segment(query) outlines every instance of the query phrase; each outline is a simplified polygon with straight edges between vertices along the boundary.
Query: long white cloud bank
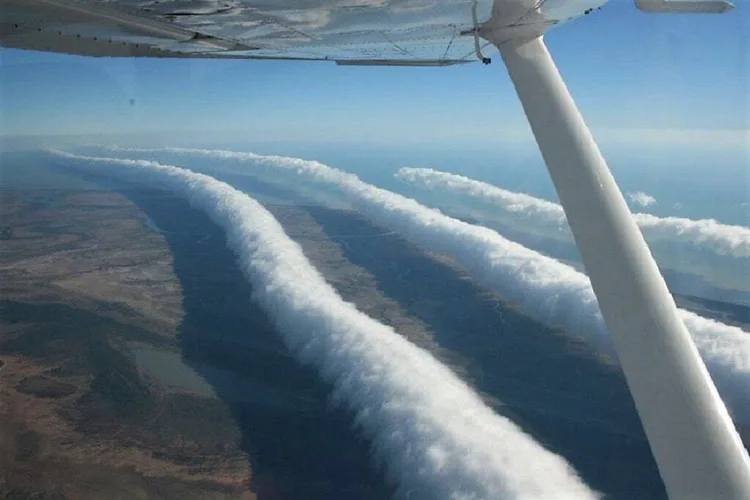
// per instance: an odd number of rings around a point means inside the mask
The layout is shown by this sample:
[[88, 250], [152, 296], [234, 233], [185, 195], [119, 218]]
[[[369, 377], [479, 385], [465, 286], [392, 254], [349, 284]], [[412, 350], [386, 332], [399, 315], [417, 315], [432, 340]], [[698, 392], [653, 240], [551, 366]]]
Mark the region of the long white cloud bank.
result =
[[399, 486], [399, 497], [417, 499], [592, 499], [598, 497], [580, 479], [564, 459], [546, 450], [509, 420], [494, 413], [466, 384], [428, 353], [410, 343], [392, 329], [372, 319], [341, 298], [305, 257], [300, 247], [288, 237], [276, 219], [255, 200], [224, 183], [203, 174], [150, 161], [87, 157], [55, 152], [79, 168], [162, 186], [184, 197], [226, 231], [228, 244], [236, 255], [242, 271], [253, 286], [253, 297], [276, 323], [291, 351], [302, 361], [313, 364], [334, 387], [334, 397], [348, 405], [355, 412], [358, 423], [372, 441], [378, 461], [385, 464], [390, 478]]
[[[585, 338], [604, 354], [616, 359], [611, 337], [603, 321], [596, 298], [586, 275], [567, 265], [508, 240], [493, 230], [454, 219], [405, 197], [362, 182], [358, 177], [314, 161], [278, 156], [269, 156], [240, 152], [172, 148], [157, 150], [129, 150], [179, 162], [195, 162], [196, 158], [207, 163], [226, 162], [234, 166], [243, 165], [271, 175], [279, 169], [297, 174], [307, 180], [335, 186], [344, 192], [357, 209], [379, 224], [399, 233], [422, 248], [453, 256], [481, 284], [498, 292], [532, 318], [551, 326], [560, 327], [568, 334]], [[706, 318], [685, 310], [679, 310], [680, 315], [691, 334], [725, 402], [735, 418], [744, 424], [750, 423], [750, 335], [739, 328]], [[542, 209], [554, 209], [541, 204]]]
[[[533, 222], [558, 224], [562, 227], [567, 227], [567, 222], [561, 205], [525, 194], [506, 190], [490, 184], [463, 176], [425, 168], [414, 168], [404, 167], [397, 172], [396, 178], [414, 185], [435, 191], [446, 192], [482, 200], [505, 210], [533, 219]], [[702, 245], [721, 255], [743, 258], [750, 257], [750, 228], [719, 223], [713, 219], [695, 220], [677, 217], [659, 217], [644, 213], [635, 213], [634, 218], [643, 231], [646, 238], [663, 238], [691, 245]], [[643, 193], [634, 193], [634, 197], [643, 207], [655, 203], [655, 199]]]

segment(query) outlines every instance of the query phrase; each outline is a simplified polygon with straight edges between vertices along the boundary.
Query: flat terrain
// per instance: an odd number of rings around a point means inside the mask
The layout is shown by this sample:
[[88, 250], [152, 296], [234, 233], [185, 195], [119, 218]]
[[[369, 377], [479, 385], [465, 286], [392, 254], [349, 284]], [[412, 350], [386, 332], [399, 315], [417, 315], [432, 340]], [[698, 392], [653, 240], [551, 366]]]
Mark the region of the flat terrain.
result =
[[[252, 289], [239, 270], [219, 228], [184, 201], [162, 191], [69, 175], [30, 164], [12, 183], [5, 178], [0, 193], [0, 498], [70, 499], [83, 498], [257, 498], [261, 499], [388, 498], [392, 491], [370, 460], [368, 443], [353, 429], [351, 416], [328, 402], [329, 389], [312, 369], [293, 361], [265, 314], [251, 302]], [[346, 300], [437, 356], [478, 390], [487, 402], [550, 449], [565, 456], [589, 484], [617, 499], [662, 499], [666, 496], [623, 379], [617, 367], [601, 359], [584, 343], [530, 321], [499, 296], [477, 286], [459, 267], [443, 256], [427, 254], [351, 211], [295, 204], [266, 205], [318, 269]], [[747, 328], [747, 309], [688, 297], [678, 297], [684, 305]], [[245, 188], [267, 201], [286, 198], [284, 189], [245, 179]]]
[[386, 496], [382, 479], [369, 465], [368, 446], [352, 431], [348, 415], [327, 405], [327, 390], [312, 371], [294, 363], [262, 312], [250, 304], [251, 289], [238, 270], [219, 229], [185, 203], [160, 191], [50, 190], [16, 189], [3, 191], [0, 206], [3, 227], [0, 260], [0, 498], [240, 498], [378, 498]]
[[[5, 190], [0, 205], [4, 230], [0, 250], [0, 353], [2, 361], [0, 395], [2, 489], [13, 498], [237, 498], [248, 484], [249, 466], [228, 408], [217, 399], [209, 400], [184, 392], [170, 391], [138, 369], [127, 345], [141, 344], [179, 352], [178, 329], [184, 318], [180, 284], [173, 270], [173, 258], [161, 234], [147, 228], [143, 213], [123, 196], [108, 191], [28, 190]], [[199, 421], [213, 420], [219, 425], [201, 428]]]

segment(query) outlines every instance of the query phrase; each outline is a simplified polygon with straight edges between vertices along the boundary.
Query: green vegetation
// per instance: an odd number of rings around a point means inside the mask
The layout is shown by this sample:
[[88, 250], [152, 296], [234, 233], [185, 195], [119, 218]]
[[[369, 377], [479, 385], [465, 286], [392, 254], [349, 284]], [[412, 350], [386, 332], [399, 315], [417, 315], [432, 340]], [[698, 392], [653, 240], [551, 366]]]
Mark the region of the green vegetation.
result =
[[91, 332], [87, 337], [87, 359], [93, 373], [93, 379], [90, 385], [90, 393], [104, 400], [118, 416], [122, 417], [127, 415], [144, 413], [150, 405], [151, 401], [150, 391], [140, 378], [133, 360], [112, 346], [107, 335], [101, 332]]

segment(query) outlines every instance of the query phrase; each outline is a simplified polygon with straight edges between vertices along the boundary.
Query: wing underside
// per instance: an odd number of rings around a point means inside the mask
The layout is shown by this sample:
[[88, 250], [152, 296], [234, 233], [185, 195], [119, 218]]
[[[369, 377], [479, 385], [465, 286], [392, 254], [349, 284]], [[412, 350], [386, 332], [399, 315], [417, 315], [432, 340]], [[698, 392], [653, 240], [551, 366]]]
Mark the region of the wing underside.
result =
[[[116, 0], [0, 0], [0, 46], [102, 57], [168, 57], [329, 60], [349, 64], [444, 66], [476, 60], [474, 29], [498, 12], [497, 2], [490, 0]], [[511, 28], [543, 32], [547, 27], [578, 15], [560, 8], [576, 3], [569, 0], [502, 0], [501, 4], [507, 15], [506, 25]], [[539, 9], [540, 5], [550, 6], [553, 17]], [[595, 0], [582, 0], [577, 3], [602, 3]]]
[[[396, 64], [445, 65], [471, 61], [474, 57], [472, 8], [473, 2], [464, 0], [435, 2], [422, 0], [390, 2], [382, 0], [297, 1], [191, 0], [120, 0], [98, 1], [50, 0], [0, 0], [0, 44], [7, 47], [106, 57], [171, 57], [328, 60], [360, 65], [372, 60], [375, 64]], [[491, 15], [492, 0], [481, 0], [476, 8], [484, 20]]]

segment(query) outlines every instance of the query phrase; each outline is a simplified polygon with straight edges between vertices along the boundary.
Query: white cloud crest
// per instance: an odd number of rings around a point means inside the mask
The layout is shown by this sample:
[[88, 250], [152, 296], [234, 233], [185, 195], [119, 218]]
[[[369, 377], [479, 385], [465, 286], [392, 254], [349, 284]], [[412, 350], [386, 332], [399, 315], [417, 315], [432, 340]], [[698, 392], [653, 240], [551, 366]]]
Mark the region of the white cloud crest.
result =
[[[307, 180], [336, 186], [344, 192], [356, 208], [373, 221], [398, 233], [424, 249], [453, 256], [477, 282], [500, 293], [508, 301], [518, 305], [525, 314], [547, 325], [561, 328], [570, 336], [582, 336], [604, 354], [616, 361], [616, 355], [609, 332], [604, 323], [594, 294], [587, 276], [567, 265], [508, 240], [493, 230], [459, 221], [418, 203], [414, 200], [363, 182], [355, 175], [332, 168], [318, 162], [286, 157], [217, 150], [167, 148], [156, 150], [119, 150], [128, 153], [136, 152], [179, 162], [190, 162], [201, 158], [264, 169], [271, 175], [277, 169], [295, 172]], [[735, 419], [744, 424], [750, 422], [750, 334], [738, 328], [679, 309], [679, 313], [690, 333], [725, 403]], [[555, 211], [553, 206], [540, 205], [543, 210]]]
[[[555, 223], [567, 228], [567, 221], [562, 207], [558, 204], [528, 195], [507, 190], [463, 176], [430, 169], [405, 167], [400, 169], [395, 176], [400, 180], [435, 191], [443, 190], [462, 195], [484, 200], [508, 211], [521, 215], [539, 223]], [[695, 220], [678, 217], [659, 217], [644, 213], [637, 213], [633, 216], [647, 239], [656, 238], [663, 238], [689, 245], [703, 245], [720, 255], [725, 255], [737, 258], [750, 258], [750, 228], [724, 224], [712, 219]], [[628, 193], [630, 200], [645, 208], [656, 203], [656, 199], [645, 193]]]
[[305, 257], [300, 247], [288, 237], [276, 219], [256, 201], [227, 184], [189, 170], [142, 160], [84, 157], [61, 152], [53, 152], [78, 168], [164, 187], [189, 200], [191, 205], [206, 212], [212, 220], [226, 231], [228, 244], [236, 255], [241, 269], [254, 288], [253, 297], [276, 323], [288, 347], [300, 361], [313, 364], [334, 387], [334, 397], [352, 409], [361, 428], [372, 441], [377, 460], [385, 465], [390, 479], [399, 485], [398, 497], [429, 500], [436, 499], [570, 499], [583, 500], [597, 498], [564, 459], [546, 450], [509, 420], [494, 413], [462, 380], [428, 353], [407, 341], [393, 330], [357, 310], [353, 304], [344, 301]]

